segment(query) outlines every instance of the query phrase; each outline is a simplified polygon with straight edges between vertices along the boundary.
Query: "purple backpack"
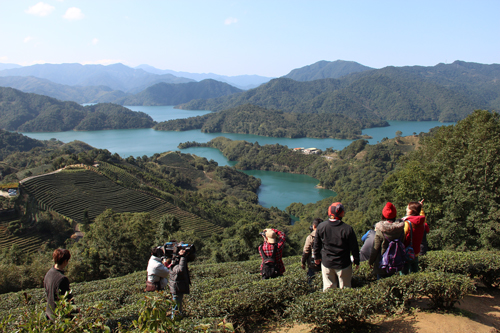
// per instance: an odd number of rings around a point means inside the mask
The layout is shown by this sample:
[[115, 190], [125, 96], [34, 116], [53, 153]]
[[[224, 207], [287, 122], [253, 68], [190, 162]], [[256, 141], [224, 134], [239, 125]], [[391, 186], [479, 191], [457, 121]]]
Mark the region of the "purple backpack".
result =
[[389, 274], [395, 273], [402, 270], [405, 263], [406, 256], [405, 247], [402, 241], [403, 236], [405, 232], [403, 232], [401, 237], [390, 241], [384, 233], [385, 238], [389, 243], [387, 250], [383, 254], [380, 261], [380, 268], [385, 270]]

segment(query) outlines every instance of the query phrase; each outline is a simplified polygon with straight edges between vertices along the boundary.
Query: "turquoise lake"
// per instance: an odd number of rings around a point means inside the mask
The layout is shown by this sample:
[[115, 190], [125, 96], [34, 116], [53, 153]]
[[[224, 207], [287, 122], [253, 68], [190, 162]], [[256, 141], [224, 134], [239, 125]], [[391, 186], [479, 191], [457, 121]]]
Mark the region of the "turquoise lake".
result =
[[[97, 148], [106, 149], [123, 157], [150, 155], [167, 151], [178, 150], [177, 146], [181, 143], [188, 141], [207, 142], [216, 137], [222, 136], [235, 140], [245, 140], [251, 142], [257, 142], [261, 145], [278, 143], [290, 147], [318, 148], [323, 150], [330, 147], [339, 150], [344, 148], [353, 141], [351, 140], [300, 138], [296, 139], [267, 137], [253, 135], [222, 133], [203, 133], [198, 130], [194, 130], [182, 132], [168, 131], [156, 131], [152, 129], [130, 129], [128, 130], [79, 131], [28, 133], [23, 134], [36, 139], [43, 140], [55, 138], [64, 142], [79, 140]], [[265, 207], [273, 206], [283, 210], [293, 202], [312, 203], [336, 195], [332, 191], [316, 188], [318, 181], [311, 177], [307, 176], [265, 171], [252, 170], [245, 172], [261, 179], [262, 183], [258, 193], [260, 203]], [[428, 132], [432, 127], [447, 125], [449, 123], [427, 122], [389, 121], [390, 127], [366, 129], [363, 133], [374, 137], [368, 141], [373, 145], [385, 137], [393, 138], [398, 130], [403, 131], [403, 136], [423, 132]], [[203, 115], [211, 111], [195, 111], [174, 109], [173, 106], [127, 106], [130, 110], [146, 112], [157, 122]], [[211, 148], [188, 148], [180, 151], [212, 159], [220, 165], [234, 165], [235, 163], [227, 160], [219, 150]]]

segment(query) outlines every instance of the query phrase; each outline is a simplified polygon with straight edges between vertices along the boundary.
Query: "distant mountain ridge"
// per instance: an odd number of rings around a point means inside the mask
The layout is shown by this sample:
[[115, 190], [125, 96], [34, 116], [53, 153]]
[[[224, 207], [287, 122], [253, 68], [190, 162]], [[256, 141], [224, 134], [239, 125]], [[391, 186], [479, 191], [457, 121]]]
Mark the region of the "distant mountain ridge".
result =
[[46, 96], [29, 93], [24, 93], [16, 89], [0, 87], [0, 128], [12, 131], [39, 132], [48, 132], [78, 130], [95, 130], [141, 128], [151, 128], [156, 122], [148, 115], [142, 112], [136, 112], [115, 104], [103, 103], [84, 107], [74, 102], [64, 102]]
[[267, 77], [256, 75], [244, 75], [230, 76], [220, 75], [212, 73], [197, 73], [181, 72], [170, 70], [164, 70], [158, 69], [152, 66], [143, 64], [134, 68], [138, 69], [142, 69], [148, 72], [156, 74], [170, 74], [181, 77], [192, 79], [197, 81], [201, 81], [207, 79], [211, 79], [227, 83], [240, 89], [245, 90], [252, 89], [273, 79], [272, 77]]
[[499, 109], [500, 102], [500, 64], [486, 65], [462, 62], [458, 61], [447, 65], [442, 64], [432, 67], [415, 66], [411, 67], [389, 67], [364, 71], [347, 75], [337, 79], [328, 79], [300, 82], [285, 78], [275, 79], [257, 88], [235, 95], [205, 100], [197, 100], [177, 106], [182, 109], [219, 111], [250, 103], [262, 107], [290, 112], [305, 113], [322, 113], [341, 114], [355, 119], [420, 120], [456, 121], [462, 119], [476, 109]]
[[26, 93], [34, 93], [47, 96], [58, 99], [62, 101], [73, 101], [81, 104], [86, 103], [103, 103], [112, 102], [129, 95], [120, 90], [113, 90], [106, 86], [74, 86], [59, 84], [46, 79], [43, 79], [31, 76], [26, 77], [18, 76], [9, 76], [5, 77], [0, 77], [0, 86], [14, 88], [22, 91]]
[[297, 81], [310, 81], [328, 78], [333, 78], [337, 79], [350, 74], [361, 72], [374, 69], [352, 61], [336, 60], [338, 61], [320, 61], [304, 67], [293, 70], [282, 78], [288, 78]]
[[122, 64], [115, 64], [106, 66], [100, 65], [60, 64], [41, 64], [17, 68], [5, 69], [0, 71], [0, 76], [33, 76], [39, 78], [46, 79], [59, 84], [74, 86], [105, 86], [109, 87], [113, 90], [119, 90], [131, 93], [137, 93], [152, 85], [160, 82], [175, 83], [185, 83], [195, 81], [190, 79], [177, 77], [170, 74], [156, 75], [140, 69], [134, 69]]

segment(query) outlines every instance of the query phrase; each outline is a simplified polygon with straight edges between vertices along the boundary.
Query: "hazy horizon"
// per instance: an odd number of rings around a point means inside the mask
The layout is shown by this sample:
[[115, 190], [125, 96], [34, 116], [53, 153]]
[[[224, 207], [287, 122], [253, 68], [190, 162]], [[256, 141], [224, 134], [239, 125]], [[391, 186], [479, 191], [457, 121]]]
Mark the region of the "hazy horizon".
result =
[[278, 77], [288, 74], [291, 70], [313, 64], [321, 60], [332, 61], [338, 60], [353, 61], [372, 68], [382, 68], [388, 66], [432, 66], [457, 60], [487, 64], [500, 63], [500, 30], [496, 24], [500, 6], [500, 1], [484, 1], [472, 3], [460, 1], [380, 2], [365, 1], [349, 2], [327, 1], [220, 1], [214, 2], [194, 0], [189, 2], [169, 1], [139, 3], [131, 0], [86, 1], [62, 0], [28, 1], [0, 1], [0, 63], [27, 66], [40, 63], [123, 64], [133, 68], [145, 64], [163, 70], [193, 73], [211, 73], [228, 76], [251, 75]]

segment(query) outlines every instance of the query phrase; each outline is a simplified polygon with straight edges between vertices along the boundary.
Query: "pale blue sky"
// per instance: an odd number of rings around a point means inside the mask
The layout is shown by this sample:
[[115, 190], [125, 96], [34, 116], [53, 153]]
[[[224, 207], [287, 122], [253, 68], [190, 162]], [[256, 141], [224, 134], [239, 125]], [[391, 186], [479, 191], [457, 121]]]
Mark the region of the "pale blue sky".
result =
[[316, 0], [292, 1], [254, 0], [244, 1], [148, 0], [144, 1], [120, 0], [0, 0], [0, 63], [13, 63], [26, 66], [38, 63], [60, 63], [107, 64], [120, 62], [132, 67], [142, 64], [148, 64], [157, 68], [196, 73], [214, 73], [224, 75], [254, 74], [273, 77], [285, 75], [293, 69], [309, 65], [320, 60], [350, 60], [372, 67], [419, 65], [428, 66], [460, 60], [487, 64], [500, 63], [500, 1], [438, 1], [402, 1], [326, 1]]

